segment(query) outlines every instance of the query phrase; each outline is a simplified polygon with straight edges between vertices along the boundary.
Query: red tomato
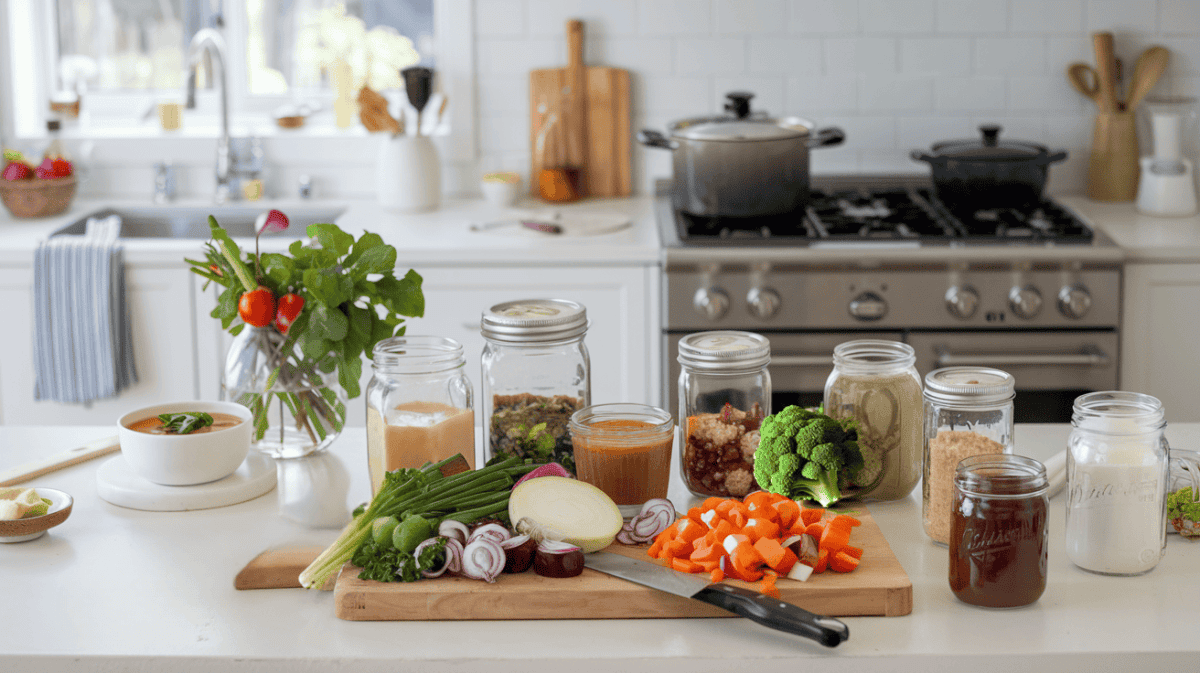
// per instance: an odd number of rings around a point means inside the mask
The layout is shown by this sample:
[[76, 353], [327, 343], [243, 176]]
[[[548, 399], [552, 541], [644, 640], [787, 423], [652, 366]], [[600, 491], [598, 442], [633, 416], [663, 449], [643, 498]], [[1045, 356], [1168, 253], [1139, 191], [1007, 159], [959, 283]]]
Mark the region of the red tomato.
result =
[[72, 164], [67, 160], [59, 158], [57, 159], [53, 159], [51, 163], [51, 171], [55, 178], [70, 177], [73, 173]]
[[286, 334], [291, 325], [302, 311], [305, 301], [303, 297], [294, 293], [288, 293], [281, 297], [279, 301], [274, 323], [275, 327], [282, 333]]
[[35, 174], [38, 179], [53, 179], [57, 177], [54, 173], [53, 164], [53, 160], [48, 157], [34, 170]]
[[264, 327], [271, 324], [276, 311], [276, 304], [275, 297], [269, 289], [259, 285], [255, 290], [243, 293], [239, 300], [238, 309], [239, 315], [244, 322], [255, 327]]
[[34, 178], [34, 171], [27, 165], [19, 161], [14, 161], [7, 164], [4, 168], [2, 178], [7, 181], [16, 181]]

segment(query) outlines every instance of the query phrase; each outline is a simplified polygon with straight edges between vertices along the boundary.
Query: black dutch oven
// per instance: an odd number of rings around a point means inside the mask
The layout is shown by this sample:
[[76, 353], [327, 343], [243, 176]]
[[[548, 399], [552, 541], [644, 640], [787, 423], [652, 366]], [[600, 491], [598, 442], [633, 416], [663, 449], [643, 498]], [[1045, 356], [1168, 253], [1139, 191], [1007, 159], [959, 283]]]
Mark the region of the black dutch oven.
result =
[[1040, 144], [999, 139], [1001, 126], [985, 125], [980, 127], [983, 139], [941, 142], [933, 145], [930, 152], [915, 150], [910, 155], [915, 160], [929, 163], [932, 169], [932, 180], [936, 195], [948, 207], [955, 210], [980, 210], [1002, 208], [1017, 208], [1041, 201], [1050, 165], [1065, 160], [1068, 156], [1066, 150], [1053, 152]]

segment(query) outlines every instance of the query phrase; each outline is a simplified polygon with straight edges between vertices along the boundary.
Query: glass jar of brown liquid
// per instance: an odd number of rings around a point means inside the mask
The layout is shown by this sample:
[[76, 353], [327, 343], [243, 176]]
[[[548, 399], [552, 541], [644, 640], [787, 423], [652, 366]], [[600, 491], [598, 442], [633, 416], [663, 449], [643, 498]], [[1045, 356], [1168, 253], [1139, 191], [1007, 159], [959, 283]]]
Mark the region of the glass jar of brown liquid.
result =
[[1048, 481], [1044, 466], [1038, 461], [1020, 456], [999, 454], [972, 456], [961, 461], [956, 470], [954, 482], [953, 519], [949, 542], [949, 585], [957, 598], [969, 604], [991, 608], [1012, 608], [1028, 605], [1038, 600], [1046, 587], [1048, 536]]

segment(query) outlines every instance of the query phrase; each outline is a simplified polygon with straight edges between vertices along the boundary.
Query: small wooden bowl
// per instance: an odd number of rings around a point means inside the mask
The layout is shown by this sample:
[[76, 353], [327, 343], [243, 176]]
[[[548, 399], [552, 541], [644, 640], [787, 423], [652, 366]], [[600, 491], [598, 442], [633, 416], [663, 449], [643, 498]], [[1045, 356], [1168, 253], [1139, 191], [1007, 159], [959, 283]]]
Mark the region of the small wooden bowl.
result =
[[14, 181], [0, 180], [0, 200], [13, 216], [19, 218], [41, 218], [59, 214], [67, 210], [76, 192], [77, 182], [76, 175], [62, 178], [50, 179], [33, 179]]
[[60, 524], [68, 518], [73, 508], [73, 499], [69, 494], [55, 489], [34, 487], [38, 495], [52, 501], [47, 514], [36, 517], [21, 519], [0, 521], [0, 543], [9, 543], [26, 541], [38, 538], [48, 530]]

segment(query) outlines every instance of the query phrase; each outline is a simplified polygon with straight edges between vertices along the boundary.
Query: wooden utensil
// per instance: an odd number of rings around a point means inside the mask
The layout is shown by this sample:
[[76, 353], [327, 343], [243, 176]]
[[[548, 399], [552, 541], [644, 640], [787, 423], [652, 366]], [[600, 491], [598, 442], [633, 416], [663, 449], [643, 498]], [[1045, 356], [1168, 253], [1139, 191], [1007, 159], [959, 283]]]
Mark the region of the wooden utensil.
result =
[[121, 449], [116, 435], [37, 460], [28, 462], [0, 472], [0, 487], [20, 484], [42, 475], [112, 453]]
[[1084, 63], [1076, 63], [1069, 66], [1067, 72], [1068, 80], [1078, 92], [1091, 99], [1100, 106], [1100, 94], [1098, 82], [1098, 76], [1094, 68]]
[[[324, 548], [323, 547], [287, 547], [265, 551], [254, 558], [236, 575], [234, 583], [236, 590], [243, 590], [283, 588], [300, 588], [299, 574], [306, 568], [320, 555]], [[321, 589], [330, 590], [336, 578], [336, 575]]]
[[[629, 75], [624, 69], [584, 65], [582, 49], [584, 36], [582, 22], [569, 21], [567, 25], [568, 67], [532, 70], [530, 74], [530, 126], [532, 193], [536, 196], [539, 192], [537, 178], [543, 168], [577, 168], [580, 173], [580, 190], [584, 195], [606, 197], [627, 195], [632, 192]], [[538, 139], [551, 115], [555, 115], [562, 132], [562, 143], [553, 134], [539, 152]], [[580, 69], [583, 73], [583, 84], [578, 81]]]
[[1101, 112], [1120, 112], [1119, 102], [1117, 94], [1117, 81], [1113, 34], [1109, 32], [1098, 32], [1093, 35], [1093, 43], [1096, 60], [1096, 69], [1097, 85], [1099, 90], [1098, 105]]
[[1133, 201], [1136, 197], [1140, 170], [1138, 160], [1138, 146], [1134, 110], [1119, 112], [1102, 112], [1096, 115], [1089, 165], [1087, 195], [1094, 200], [1110, 202]]
[[1157, 83], [1165, 71], [1169, 61], [1170, 54], [1167, 49], [1159, 46], [1155, 46], [1147, 49], [1138, 57], [1132, 78], [1129, 95], [1125, 103], [1126, 109], [1133, 111]]

